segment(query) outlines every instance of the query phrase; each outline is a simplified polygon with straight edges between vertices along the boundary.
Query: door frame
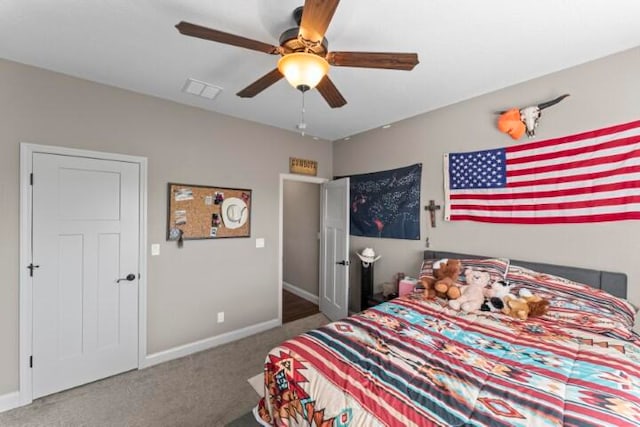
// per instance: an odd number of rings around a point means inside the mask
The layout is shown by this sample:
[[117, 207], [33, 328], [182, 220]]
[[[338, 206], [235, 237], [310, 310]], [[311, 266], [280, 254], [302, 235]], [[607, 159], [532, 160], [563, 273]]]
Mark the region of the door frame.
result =
[[22, 142], [20, 146], [20, 227], [19, 284], [20, 282], [19, 302], [19, 407], [33, 402], [32, 371], [30, 364], [30, 357], [32, 353], [33, 298], [32, 285], [32, 280], [26, 267], [31, 263], [32, 245], [32, 189], [31, 185], [32, 157], [34, 153], [40, 153], [135, 163], [139, 165], [139, 208], [139, 270], [140, 274], [138, 300], [138, 370], [142, 367], [146, 355], [147, 331], [147, 214], [147, 158], [137, 156], [44, 145]]
[[280, 173], [279, 194], [279, 232], [278, 255], [278, 319], [279, 325], [282, 325], [282, 312], [283, 270], [283, 237], [284, 231], [283, 227], [284, 205], [284, 181], [293, 181], [311, 183], [321, 185], [329, 181], [329, 179], [312, 176]]

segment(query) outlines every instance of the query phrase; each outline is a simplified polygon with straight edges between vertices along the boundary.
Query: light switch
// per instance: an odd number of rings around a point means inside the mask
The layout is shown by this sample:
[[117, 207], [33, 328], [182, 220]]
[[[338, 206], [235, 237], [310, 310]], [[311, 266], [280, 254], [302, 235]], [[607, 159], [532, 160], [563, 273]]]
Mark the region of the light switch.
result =
[[151, 247], [151, 255], [154, 256], [158, 256], [160, 253], [160, 245], [158, 244], [152, 244]]
[[264, 248], [265, 246], [265, 239], [263, 238], [257, 238], [256, 241], [256, 248]]

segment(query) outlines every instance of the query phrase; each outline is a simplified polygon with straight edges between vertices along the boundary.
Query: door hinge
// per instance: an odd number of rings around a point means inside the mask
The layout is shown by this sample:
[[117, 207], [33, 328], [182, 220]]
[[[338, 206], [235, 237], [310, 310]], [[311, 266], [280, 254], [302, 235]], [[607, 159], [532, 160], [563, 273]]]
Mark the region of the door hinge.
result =
[[33, 186], [33, 180], [34, 178], [33, 173], [30, 173], [30, 185]]
[[30, 356], [29, 358], [29, 362], [30, 368], [33, 368], [33, 356]]

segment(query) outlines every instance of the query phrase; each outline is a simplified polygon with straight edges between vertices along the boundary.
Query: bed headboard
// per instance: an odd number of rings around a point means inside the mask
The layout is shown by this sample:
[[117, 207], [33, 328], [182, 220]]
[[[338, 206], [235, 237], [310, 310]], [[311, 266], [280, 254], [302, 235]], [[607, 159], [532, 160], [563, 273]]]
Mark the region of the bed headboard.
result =
[[[520, 266], [540, 272], [551, 274], [589, 285], [595, 288], [601, 289], [615, 296], [627, 299], [627, 278], [626, 274], [575, 267], [557, 265], [526, 261], [516, 260], [511, 259], [511, 264]], [[424, 259], [431, 259], [435, 260], [444, 258], [461, 259], [493, 258], [488, 256], [462, 254], [453, 252], [425, 250], [424, 253]]]

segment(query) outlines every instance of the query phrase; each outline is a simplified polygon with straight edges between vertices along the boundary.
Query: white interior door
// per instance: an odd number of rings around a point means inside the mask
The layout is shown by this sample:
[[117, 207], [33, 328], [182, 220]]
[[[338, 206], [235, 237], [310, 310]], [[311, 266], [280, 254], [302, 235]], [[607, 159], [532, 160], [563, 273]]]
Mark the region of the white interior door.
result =
[[[132, 369], [137, 368], [138, 338], [139, 217], [139, 164], [42, 153], [32, 153], [33, 179], [32, 260], [39, 267], [33, 270], [33, 399]], [[131, 280], [117, 281], [129, 275]]]
[[321, 208], [321, 233], [319, 303], [320, 310], [331, 320], [337, 320], [348, 316], [349, 274], [349, 178], [344, 178], [337, 180], [331, 181], [322, 185]]

